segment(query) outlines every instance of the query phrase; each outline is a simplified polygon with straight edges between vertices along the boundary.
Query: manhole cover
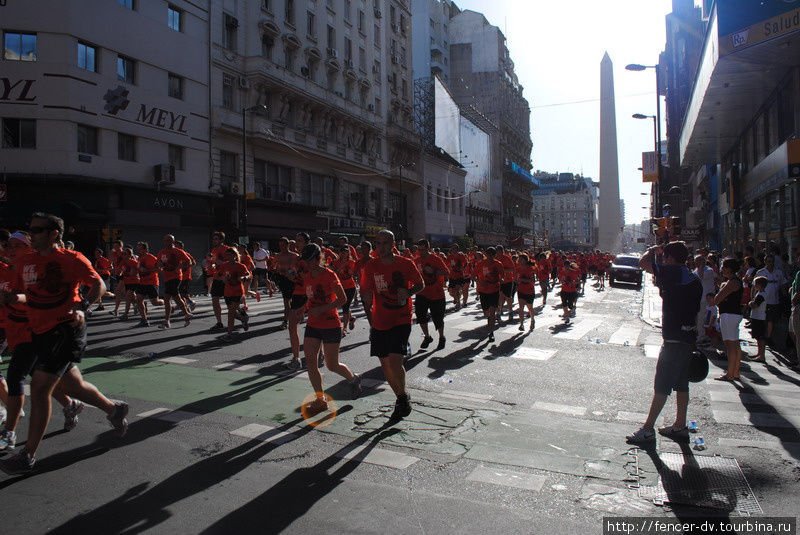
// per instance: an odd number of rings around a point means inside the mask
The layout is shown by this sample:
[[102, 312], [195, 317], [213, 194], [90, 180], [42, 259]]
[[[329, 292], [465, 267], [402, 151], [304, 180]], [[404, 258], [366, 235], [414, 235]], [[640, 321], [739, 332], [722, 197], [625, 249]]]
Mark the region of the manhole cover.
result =
[[659, 453], [658, 457], [664, 465], [659, 468], [659, 481], [657, 485], [649, 487], [645, 486], [640, 487], [640, 497], [651, 499], [658, 505], [666, 503], [689, 505], [723, 510], [744, 515], [759, 515], [763, 512], [750, 487], [736, 459], [714, 456], [705, 456], [685, 455], [681, 453]]

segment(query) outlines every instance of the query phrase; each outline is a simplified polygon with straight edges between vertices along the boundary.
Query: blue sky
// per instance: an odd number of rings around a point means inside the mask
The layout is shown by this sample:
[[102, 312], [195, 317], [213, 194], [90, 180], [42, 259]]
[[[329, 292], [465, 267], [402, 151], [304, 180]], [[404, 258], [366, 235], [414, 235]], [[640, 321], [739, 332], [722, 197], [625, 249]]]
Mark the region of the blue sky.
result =
[[624, 69], [628, 63], [655, 64], [665, 44], [665, 15], [671, 11], [671, 0], [572, 0], [568, 2], [545, 0], [455, 0], [460, 7], [482, 12], [490, 22], [503, 30], [525, 95], [532, 107], [533, 168], [547, 171], [580, 172], [597, 179], [599, 163], [599, 87], [600, 61], [607, 50], [614, 64], [621, 195], [626, 204], [626, 222], [631, 223], [647, 218], [648, 197], [639, 194], [650, 190], [641, 180], [641, 152], [653, 149], [653, 121], [631, 119], [633, 113], [656, 115], [655, 76], [653, 70], [631, 72]]

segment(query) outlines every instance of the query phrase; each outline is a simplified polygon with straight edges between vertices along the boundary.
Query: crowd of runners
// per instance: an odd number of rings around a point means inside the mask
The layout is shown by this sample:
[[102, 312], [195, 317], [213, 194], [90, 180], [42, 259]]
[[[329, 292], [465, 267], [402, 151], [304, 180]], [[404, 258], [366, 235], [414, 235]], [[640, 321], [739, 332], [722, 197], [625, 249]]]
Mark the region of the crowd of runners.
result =
[[[249, 327], [248, 301], [280, 297], [283, 303], [282, 329], [287, 330], [292, 357], [285, 365], [292, 370], [302, 369], [301, 347], [314, 396], [307, 409], [316, 414], [328, 408], [320, 371], [322, 366], [348, 380], [354, 399], [361, 394], [361, 379], [339, 360], [340, 341], [356, 326], [352, 306], [360, 299], [370, 328], [370, 354], [378, 357], [387, 381], [397, 397], [392, 419], [401, 419], [411, 412], [403, 362], [408, 355], [414, 318], [422, 331], [421, 348], [428, 348], [435, 340], [439, 349], [446, 347], [444, 323], [448, 299], [452, 301], [451, 313], [468, 306], [473, 294], [486, 319], [485, 337], [492, 343], [500, 322], [518, 323], [520, 331], [535, 329], [537, 286], [544, 305], [558, 284], [564, 323], [569, 323], [576, 313], [578, 299], [590, 275], [602, 289], [612, 257], [602, 252], [574, 253], [505, 250], [502, 246], [463, 250], [456, 244], [443, 251], [423, 239], [407, 247], [398, 244], [392, 232], [383, 229], [374, 240], [352, 245], [346, 236], [329, 245], [302, 232], [278, 241], [278, 251], [271, 253], [255, 242], [252, 249], [228, 240], [223, 232], [212, 233], [210, 250], [197, 267], [197, 261], [173, 235], [165, 235], [162, 248], [154, 255], [146, 241], [131, 245], [116, 240], [107, 252], [96, 248], [92, 262], [63, 240], [63, 221], [54, 215], [35, 213], [27, 231], [0, 231], [0, 307], [6, 347], [11, 356], [6, 378], [0, 378], [0, 400], [8, 409], [0, 437], [0, 450], [13, 449], [24, 399], [23, 382], [31, 376], [31, 419], [25, 448], [0, 462], [0, 469], [12, 474], [30, 471], [51, 415], [51, 397], [63, 407], [65, 430], [74, 428], [85, 403], [103, 409], [120, 436], [126, 432], [128, 404], [110, 400], [82, 378], [77, 366], [86, 347], [86, 317], [106, 311], [121, 321], [137, 322], [136, 327], [149, 327], [152, 307], [164, 307], [164, 319], [156, 327], [168, 330], [177, 314], [189, 326], [196, 306], [191, 293], [194, 273], [202, 268], [204, 293], [210, 295], [215, 322], [210, 331], [219, 331], [225, 343], [237, 341], [237, 322], [245, 332]], [[306, 324], [301, 343], [300, 324]]]

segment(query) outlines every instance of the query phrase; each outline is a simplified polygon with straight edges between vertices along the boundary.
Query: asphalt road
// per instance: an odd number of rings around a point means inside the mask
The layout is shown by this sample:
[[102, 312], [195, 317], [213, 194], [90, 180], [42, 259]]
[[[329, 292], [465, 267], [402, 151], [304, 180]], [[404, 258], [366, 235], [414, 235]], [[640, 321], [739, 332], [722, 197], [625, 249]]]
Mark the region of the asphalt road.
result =
[[[475, 304], [446, 316], [446, 349], [420, 351], [421, 332], [414, 328], [408, 379], [414, 410], [408, 419], [394, 425], [387, 420], [395, 399], [383, 381], [377, 360], [368, 355], [367, 322], [360, 316], [355, 330], [342, 341], [342, 361], [367, 379], [368, 388], [359, 400], [349, 400], [347, 385], [324, 370], [324, 383], [338, 410], [304, 421], [299, 406], [312, 389], [305, 374], [286, 374], [283, 364], [289, 359], [287, 331], [280, 330], [280, 301], [274, 298], [251, 304], [251, 329], [229, 344], [207, 330], [214, 322], [208, 298], [198, 297], [198, 316], [188, 328], [174, 320], [172, 330], [142, 329], [100, 313], [90, 320], [90, 349], [80, 368], [106, 394], [131, 403], [129, 434], [116, 439], [100, 411], [86, 408], [75, 431], [62, 432], [62, 414], [55, 413], [34, 474], [25, 478], [0, 477], [0, 514], [9, 533], [260, 533], [321, 531], [337, 533], [601, 533], [603, 516], [636, 515], [685, 518], [697, 515], [737, 516], [753, 503], [724, 485], [704, 507], [654, 504], [649, 491], [665, 473], [661, 461], [678, 452], [698, 460], [736, 459], [762, 515], [796, 516], [796, 493], [800, 470], [800, 377], [771, 356], [768, 364], [743, 365], [744, 385], [720, 384], [710, 380], [692, 386], [690, 412], [709, 448], [697, 452], [666, 439], [650, 452], [629, 448], [623, 437], [638, 427], [648, 407], [660, 336], [642, 317], [644, 291], [620, 286], [600, 291], [589, 285], [570, 326], [561, 323], [555, 295], [537, 311], [537, 329], [520, 333], [515, 323], [502, 326], [493, 345], [486, 342], [484, 323]], [[670, 424], [675, 408], [671, 399], [662, 421]], [[711, 377], [725, 362], [713, 361]], [[690, 487], [698, 483], [686, 476], [681, 484]], [[27, 421], [23, 418], [19, 436], [25, 437]]]

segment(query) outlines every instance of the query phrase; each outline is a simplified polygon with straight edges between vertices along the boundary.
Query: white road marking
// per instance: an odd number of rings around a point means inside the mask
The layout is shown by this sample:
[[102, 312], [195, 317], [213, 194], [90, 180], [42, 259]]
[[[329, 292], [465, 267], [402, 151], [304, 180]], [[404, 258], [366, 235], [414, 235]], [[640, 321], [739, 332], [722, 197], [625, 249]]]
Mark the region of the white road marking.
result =
[[418, 458], [389, 450], [378, 448], [370, 448], [367, 444], [346, 452], [337, 452], [336, 455], [344, 459], [352, 459], [371, 464], [395, 469], [402, 470], [407, 468], [419, 460]]
[[477, 402], [478, 403], [485, 403], [492, 399], [493, 396], [484, 394], [464, 392], [453, 390], [446, 390], [438, 394], [439, 396], [444, 398]]
[[467, 476], [466, 480], [477, 482], [516, 488], [538, 492], [542, 489], [546, 481], [546, 476], [525, 473], [506, 470], [501, 470], [478, 466]]
[[519, 347], [512, 355], [513, 358], [527, 360], [546, 361], [553, 357], [557, 352], [557, 350], [551, 349], [540, 349], [525, 347]]
[[657, 359], [660, 352], [661, 346], [655, 345], [644, 345], [644, 349], [645, 357], [653, 359]]
[[219, 364], [212, 366], [212, 368], [220, 370], [230, 371], [245, 372], [253, 370], [259, 368], [259, 365], [252, 364], [242, 365], [232, 362], [227, 362], [225, 363]]
[[181, 357], [164, 357], [166, 358], [157, 359], [158, 361], [171, 364], [183, 365], [192, 363], [197, 361], [197, 359], [189, 359]]
[[586, 319], [573, 324], [571, 328], [555, 335], [554, 335], [555, 338], [572, 340], [577, 340], [584, 337], [591, 331], [600, 326], [601, 322], [600, 320]]
[[140, 413], [136, 415], [137, 417], [142, 418], [146, 418], [170, 411], [170, 409], [166, 408], [157, 408], [152, 410]]
[[586, 414], [587, 409], [584, 407], [559, 404], [539, 401], [534, 403], [533, 408], [553, 412], [578, 416], [582, 416]]
[[278, 431], [273, 427], [260, 424], [248, 424], [248, 425], [230, 432], [231, 435], [260, 440], [264, 442], [273, 442], [280, 444], [287, 442], [295, 438], [294, 434], [282, 431]]
[[609, 339], [608, 343], [616, 345], [627, 345], [635, 346], [642, 330], [640, 327], [632, 326], [623, 326], [615, 332]]
[[181, 411], [177, 410], [173, 411], [160, 412], [152, 416], [156, 419], [174, 423], [178, 423], [182, 421], [189, 420], [200, 416], [200, 414], [186, 411]]
[[719, 423], [735, 424], [740, 425], [762, 427], [800, 428], [800, 415], [792, 414], [782, 414], [751, 412], [739, 410], [717, 410], [712, 408], [712, 412], [715, 420]]

